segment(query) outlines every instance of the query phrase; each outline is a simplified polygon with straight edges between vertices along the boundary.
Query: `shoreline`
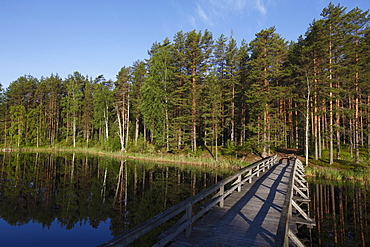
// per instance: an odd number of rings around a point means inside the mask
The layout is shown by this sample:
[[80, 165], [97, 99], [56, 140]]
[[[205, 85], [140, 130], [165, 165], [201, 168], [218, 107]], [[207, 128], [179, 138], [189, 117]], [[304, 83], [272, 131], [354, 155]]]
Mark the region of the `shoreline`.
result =
[[[256, 158], [247, 160], [250, 162], [235, 160], [228, 160], [224, 159], [219, 161], [216, 161], [211, 158], [205, 157], [193, 157], [182, 155], [161, 154], [141, 153], [124, 153], [119, 151], [115, 152], [109, 152], [92, 148], [80, 148], [58, 147], [51, 147], [47, 148], [43, 147], [41, 148], [8, 148], [0, 150], [4, 153], [15, 152], [73, 152], [84, 153], [120, 159], [127, 159], [168, 164], [170, 163], [187, 165], [197, 167], [225, 169], [237, 170], [255, 162]], [[306, 168], [305, 175], [309, 177], [339, 181], [344, 181], [363, 182], [368, 183], [370, 180], [370, 168], [363, 168], [363, 170], [351, 169], [343, 169], [336, 167], [331, 167], [321, 166], [309, 161], [309, 166]], [[303, 163], [305, 161], [304, 157], [298, 156]]]
[[120, 159], [127, 159], [145, 161], [150, 161], [160, 163], [165, 163], [180, 164], [192, 166], [197, 167], [214, 168], [238, 170], [242, 167], [249, 165], [250, 163], [239, 161], [223, 160], [219, 161], [215, 161], [211, 158], [197, 157], [191, 157], [182, 155], [156, 154], [144, 153], [146, 154], [136, 153], [124, 153], [119, 151], [115, 152], [107, 152], [90, 148], [70, 148], [58, 147], [48, 148], [42, 147], [44, 148], [17, 148], [7, 149], [5, 152], [4, 149], [0, 150], [4, 153], [21, 152], [73, 152], [84, 153]]

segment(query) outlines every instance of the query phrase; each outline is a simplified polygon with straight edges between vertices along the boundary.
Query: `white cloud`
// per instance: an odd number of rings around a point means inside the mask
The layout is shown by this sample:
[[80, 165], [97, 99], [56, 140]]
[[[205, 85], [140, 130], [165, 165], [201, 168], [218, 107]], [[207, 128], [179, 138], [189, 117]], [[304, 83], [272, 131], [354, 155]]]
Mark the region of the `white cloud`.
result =
[[266, 15], [267, 11], [267, 10], [263, 1], [261, 0], [256, 0], [254, 4], [254, 7], [261, 13], [259, 14]]
[[245, 0], [235, 0], [231, 1], [233, 2], [233, 9], [236, 11], [240, 11], [244, 10], [245, 6], [246, 8], [247, 1]]
[[197, 29], [197, 25], [196, 20], [194, 16], [188, 16], [188, 20], [190, 24], [193, 28]]
[[220, 10], [229, 12], [238, 11], [242, 11], [245, 7], [247, 3], [247, 0], [209, 0], [210, 5], [214, 8]]
[[193, 9], [193, 13], [188, 16], [188, 20], [191, 25], [195, 28], [202, 23], [208, 26], [212, 27], [228, 19], [232, 16], [236, 15], [240, 16], [247, 15], [251, 15], [253, 11], [257, 11], [261, 16], [265, 16], [268, 11], [267, 7], [271, 5], [275, 0], [199, 0]]
[[208, 25], [213, 26], [213, 23], [211, 18], [206, 14], [204, 10], [198, 2], [197, 5], [197, 9], [196, 11], [198, 15], [203, 21], [204, 22]]

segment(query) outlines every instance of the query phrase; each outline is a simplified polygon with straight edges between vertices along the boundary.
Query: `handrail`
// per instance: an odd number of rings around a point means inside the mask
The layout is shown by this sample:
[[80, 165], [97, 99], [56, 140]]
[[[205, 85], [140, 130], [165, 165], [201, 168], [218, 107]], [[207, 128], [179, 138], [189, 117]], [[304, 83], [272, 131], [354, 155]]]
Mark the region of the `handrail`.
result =
[[[219, 207], [223, 207], [225, 198], [236, 190], [241, 192], [241, 186], [246, 182], [252, 183], [253, 176], [259, 177], [260, 172], [264, 172], [272, 167], [275, 163], [277, 159], [277, 155], [273, 155], [257, 162], [249, 166], [213, 185], [193, 196], [168, 209], [146, 221], [126, 231], [100, 246], [126, 246], [159, 226], [183, 212], [185, 213], [176, 224], [159, 236], [160, 241], [153, 246], [164, 246], [172, 240], [179, 234], [185, 230], [186, 237], [190, 236], [192, 224], [214, 206], [219, 203]], [[200, 211], [193, 215], [192, 209], [194, 205], [215, 192], [218, 192], [208, 202], [203, 205]], [[232, 181], [231, 187], [225, 191], [225, 186], [231, 183]]]
[[286, 246], [286, 243], [289, 243], [288, 236], [289, 226], [289, 222], [291, 218], [292, 214], [292, 206], [291, 202], [293, 198], [293, 185], [296, 168], [297, 160], [299, 159], [296, 159], [292, 168], [292, 169], [289, 180], [288, 185], [287, 193], [285, 199], [282, 209], [281, 215], [275, 240], [275, 246], [277, 247]]
[[[303, 165], [299, 159], [295, 158], [289, 180], [287, 192], [283, 207], [282, 208], [281, 216], [278, 227], [275, 240], [275, 247], [285, 247], [289, 246], [289, 239], [297, 246], [303, 247], [304, 245], [296, 236], [289, 227], [290, 223], [294, 221], [292, 213], [294, 207], [298, 212], [304, 219], [299, 222], [311, 226], [315, 226], [315, 221], [308, 216], [293, 199], [294, 193], [296, 194], [304, 200], [309, 201], [309, 192], [307, 184], [304, 178], [303, 179], [304, 174], [303, 173], [304, 169]], [[305, 193], [300, 189], [305, 189], [307, 193]], [[300, 187], [296, 186], [297, 183]]]

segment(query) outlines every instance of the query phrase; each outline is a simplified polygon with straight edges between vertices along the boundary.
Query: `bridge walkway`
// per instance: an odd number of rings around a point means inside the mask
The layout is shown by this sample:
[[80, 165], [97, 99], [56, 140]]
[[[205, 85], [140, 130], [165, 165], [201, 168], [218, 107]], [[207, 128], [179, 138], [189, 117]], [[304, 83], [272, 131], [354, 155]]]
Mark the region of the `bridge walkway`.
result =
[[244, 184], [242, 191], [231, 194], [224, 202], [224, 207], [215, 206], [201, 219], [196, 222], [192, 227], [192, 231], [190, 237], [186, 238], [183, 232], [171, 243], [171, 247], [190, 246], [273, 246], [275, 243], [275, 238], [288, 186], [289, 179], [294, 161], [286, 159], [280, 159], [278, 163], [252, 184]]

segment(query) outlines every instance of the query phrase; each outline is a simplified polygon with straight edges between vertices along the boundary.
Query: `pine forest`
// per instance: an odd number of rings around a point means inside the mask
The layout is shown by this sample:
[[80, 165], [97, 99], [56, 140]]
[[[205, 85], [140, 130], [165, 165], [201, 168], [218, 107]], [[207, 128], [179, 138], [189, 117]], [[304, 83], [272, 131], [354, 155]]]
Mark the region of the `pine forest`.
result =
[[310, 24], [304, 36], [299, 37], [296, 42], [289, 42], [279, 35], [274, 27], [261, 30], [249, 43], [245, 40], [238, 42], [234, 38], [223, 35], [214, 38], [210, 30], [185, 32], [179, 31], [172, 39], [166, 38], [160, 42], [155, 42], [148, 49], [148, 59], [135, 61], [132, 66], [124, 67], [117, 73], [116, 80], [106, 80], [102, 74], [95, 78], [75, 72], [64, 79], [57, 74], [39, 78], [28, 75], [22, 76], [10, 83], [9, 87], [1, 92], [0, 141], [4, 148], [68, 146], [73, 147], [94, 147], [104, 150], [138, 152], [166, 152], [173, 153], [188, 152], [196, 155], [199, 150], [207, 150], [216, 161], [224, 150], [237, 149], [255, 153], [263, 157], [278, 149], [289, 148], [300, 149], [316, 159], [321, 158], [324, 151], [328, 152], [329, 162], [341, 158], [341, 147], [350, 150], [356, 162], [360, 162], [360, 150], [370, 150], [370, 40], [369, 11], [357, 8], [349, 10], [340, 5], [329, 4], [321, 13], [321, 17]]

